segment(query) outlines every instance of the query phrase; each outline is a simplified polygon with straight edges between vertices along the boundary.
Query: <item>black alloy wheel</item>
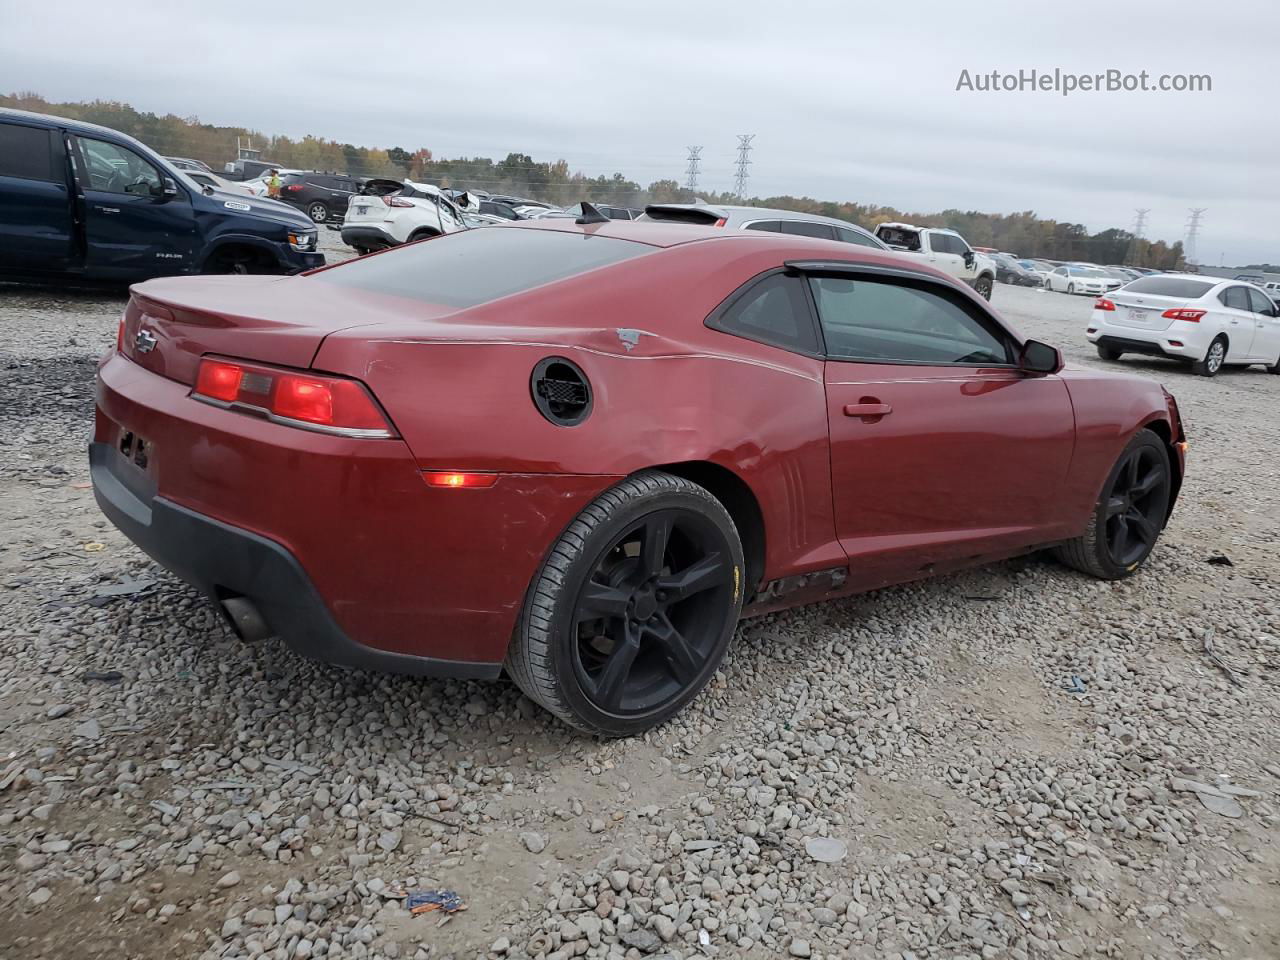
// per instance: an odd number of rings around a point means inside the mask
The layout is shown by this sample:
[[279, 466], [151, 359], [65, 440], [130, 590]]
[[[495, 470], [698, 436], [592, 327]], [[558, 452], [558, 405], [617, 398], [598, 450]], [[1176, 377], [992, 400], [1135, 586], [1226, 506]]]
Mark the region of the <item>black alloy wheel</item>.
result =
[[742, 548], [736, 527], [723, 505], [706, 489], [678, 476], [646, 470], [623, 481], [594, 499], [560, 537], [531, 585], [506, 660], [506, 670], [528, 696], [571, 725], [602, 736], [627, 736], [647, 730], [677, 713], [707, 684], [723, 660], [735, 630], [746, 586]]
[[594, 571], [579, 591], [574, 616], [576, 639], [575, 670], [588, 698], [600, 710], [622, 718], [644, 715], [676, 699], [701, 676], [714, 652], [715, 642], [733, 605], [733, 564], [719, 530], [704, 515], [684, 510], [662, 510], [649, 514], [621, 534], [599, 558]]
[[1151, 551], [1164, 523], [1170, 487], [1168, 455], [1160, 456], [1162, 451], [1143, 445], [1126, 452], [1115, 475], [1105, 508], [1107, 549], [1113, 563], [1126, 568], [1139, 562]]
[[1130, 441], [1109, 474], [1084, 534], [1054, 548], [1054, 553], [1063, 563], [1102, 579], [1115, 580], [1130, 576], [1150, 555], [1167, 521], [1173, 489], [1172, 459], [1166, 442], [1150, 429], [1140, 429]]

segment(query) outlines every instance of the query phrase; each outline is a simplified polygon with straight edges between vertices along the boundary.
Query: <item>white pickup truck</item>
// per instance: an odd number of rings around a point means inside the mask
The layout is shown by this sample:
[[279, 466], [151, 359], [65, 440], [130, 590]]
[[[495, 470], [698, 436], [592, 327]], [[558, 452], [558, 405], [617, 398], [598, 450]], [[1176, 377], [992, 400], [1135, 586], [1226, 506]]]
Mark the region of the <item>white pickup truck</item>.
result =
[[895, 251], [919, 256], [932, 266], [961, 280], [973, 288], [980, 296], [989, 301], [995, 284], [996, 270], [994, 262], [988, 257], [973, 250], [960, 234], [951, 229], [919, 226], [902, 223], [882, 223], [875, 228], [876, 237]]

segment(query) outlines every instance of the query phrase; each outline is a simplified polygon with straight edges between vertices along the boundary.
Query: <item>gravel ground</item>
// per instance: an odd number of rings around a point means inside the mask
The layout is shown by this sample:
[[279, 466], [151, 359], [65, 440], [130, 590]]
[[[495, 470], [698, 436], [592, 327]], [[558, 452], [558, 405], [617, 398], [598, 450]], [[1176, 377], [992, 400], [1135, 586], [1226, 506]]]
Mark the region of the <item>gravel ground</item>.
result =
[[[123, 296], [0, 290], [0, 653], [0, 955], [7, 957], [674, 957], [1037, 958], [1041, 957], [1266, 958], [1280, 957], [1280, 638], [1280, 487], [1273, 460], [1280, 443], [1280, 377], [1232, 369], [1209, 381], [1165, 361], [1125, 360], [1125, 370], [1162, 381], [1179, 397], [1191, 437], [1190, 473], [1172, 523], [1149, 565], [1132, 581], [1105, 585], [1035, 558], [747, 622], [714, 685], [677, 720], [639, 739], [605, 743], [582, 738], [547, 718], [510, 685], [431, 681], [348, 672], [304, 661], [275, 643], [241, 646], [189, 589], [153, 565], [97, 514], [82, 449], [91, 423], [93, 358], [112, 342]], [[1029, 333], [1063, 346], [1072, 362], [1098, 363], [1083, 338], [1089, 300], [1000, 286], [996, 304]], [[456, 889], [470, 909], [450, 916], [408, 914], [401, 890]]]

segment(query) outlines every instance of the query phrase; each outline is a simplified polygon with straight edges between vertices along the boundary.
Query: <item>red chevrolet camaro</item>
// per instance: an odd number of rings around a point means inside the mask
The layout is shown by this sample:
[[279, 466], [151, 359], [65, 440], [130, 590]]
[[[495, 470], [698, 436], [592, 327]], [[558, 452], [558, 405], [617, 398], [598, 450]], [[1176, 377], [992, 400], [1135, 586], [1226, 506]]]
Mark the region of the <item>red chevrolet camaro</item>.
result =
[[1057, 349], [1022, 337], [965, 287], [915, 261], [875, 249], [782, 234], [645, 223], [584, 223], [563, 220], [478, 229], [421, 242], [296, 277], [168, 278], [134, 287], [114, 351], [100, 362], [91, 468], [97, 499], [108, 517], [151, 556], [216, 600], [245, 639], [277, 635], [301, 654], [345, 665], [437, 676], [495, 678], [505, 669], [529, 696], [572, 725], [605, 735], [627, 735], [663, 721], [695, 696], [722, 662], [739, 617], [895, 584], [1052, 546], [1064, 562], [1103, 579], [1128, 576], [1147, 558], [1171, 512], [1184, 469], [1185, 441], [1175, 400], [1150, 380], [1064, 367]]

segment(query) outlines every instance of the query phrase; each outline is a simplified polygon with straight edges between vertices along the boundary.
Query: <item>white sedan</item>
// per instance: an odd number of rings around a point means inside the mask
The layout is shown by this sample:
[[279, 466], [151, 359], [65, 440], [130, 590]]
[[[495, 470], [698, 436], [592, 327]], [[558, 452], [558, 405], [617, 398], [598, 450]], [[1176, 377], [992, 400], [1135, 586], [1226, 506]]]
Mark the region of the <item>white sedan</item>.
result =
[[1102, 295], [1123, 285], [1121, 281], [1094, 267], [1065, 265], [1056, 268], [1045, 278], [1045, 286], [1051, 290], [1071, 294]]
[[1244, 282], [1185, 274], [1163, 274], [1136, 279], [1112, 295], [1097, 299], [1086, 334], [1103, 360], [1117, 360], [1124, 352], [1173, 357], [1192, 362], [1195, 373], [1212, 378], [1225, 364], [1264, 365], [1271, 373], [1280, 375], [1280, 310], [1261, 288]]

